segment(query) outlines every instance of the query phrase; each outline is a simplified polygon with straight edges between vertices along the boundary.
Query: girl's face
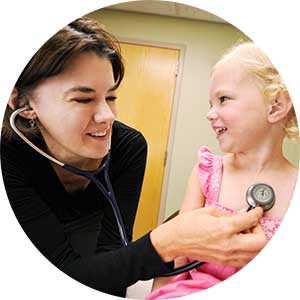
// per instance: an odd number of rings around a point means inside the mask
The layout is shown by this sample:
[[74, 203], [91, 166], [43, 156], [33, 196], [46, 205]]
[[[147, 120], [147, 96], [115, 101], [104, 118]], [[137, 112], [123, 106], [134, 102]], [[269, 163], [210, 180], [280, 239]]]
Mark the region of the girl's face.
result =
[[35, 112], [40, 124], [41, 132], [51, 154], [58, 159], [65, 163], [73, 164], [84, 163], [88, 160], [101, 160], [108, 152], [110, 145], [110, 139], [112, 127], [116, 114], [115, 100], [116, 96], [112, 66], [110, 62], [107, 58], [101, 58], [92, 52], [83, 52], [72, 59], [63, 72], [58, 75], [48, 78], [40, 83], [34, 91], [32, 101], [29, 103]]
[[252, 147], [257, 147], [264, 142], [270, 128], [267, 119], [268, 107], [265, 103], [263, 94], [259, 88], [258, 84], [252, 76], [249, 76], [237, 60], [232, 59], [218, 65], [214, 71], [211, 78], [209, 94], [211, 107], [207, 116], [216, 135], [220, 148], [221, 152], [232, 153], [249, 150]]

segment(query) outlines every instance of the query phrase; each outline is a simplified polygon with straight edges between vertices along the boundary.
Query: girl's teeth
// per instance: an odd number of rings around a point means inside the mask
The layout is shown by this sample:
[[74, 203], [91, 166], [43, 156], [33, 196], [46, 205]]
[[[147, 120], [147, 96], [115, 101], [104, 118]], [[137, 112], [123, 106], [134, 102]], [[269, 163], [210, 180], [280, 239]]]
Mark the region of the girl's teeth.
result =
[[218, 128], [217, 131], [218, 134], [223, 132], [227, 130], [224, 126], [223, 128]]

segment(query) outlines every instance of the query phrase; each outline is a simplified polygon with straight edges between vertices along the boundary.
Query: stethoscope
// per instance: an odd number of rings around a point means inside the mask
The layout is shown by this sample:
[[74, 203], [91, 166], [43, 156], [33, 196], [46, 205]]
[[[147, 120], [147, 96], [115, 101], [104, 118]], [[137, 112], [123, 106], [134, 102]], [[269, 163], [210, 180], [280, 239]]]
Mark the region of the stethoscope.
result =
[[[122, 217], [118, 206], [116, 200], [112, 186], [109, 178], [108, 169], [110, 161], [111, 153], [109, 149], [108, 154], [104, 157], [101, 167], [94, 171], [90, 171], [82, 170], [68, 164], [66, 164], [56, 159], [45, 152], [32, 143], [15, 125], [15, 119], [17, 115], [26, 110], [31, 110], [31, 106], [27, 105], [23, 107], [16, 110], [11, 114], [10, 119], [10, 124], [15, 133], [25, 142], [40, 154], [61, 167], [73, 173], [86, 178], [92, 181], [98, 188], [109, 202], [113, 210], [117, 224], [123, 246], [127, 246], [129, 244], [126, 233]], [[97, 177], [102, 173], [103, 173], [107, 188], [106, 190], [104, 186]]]
[[[45, 152], [32, 143], [15, 125], [15, 119], [17, 115], [26, 110], [31, 110], [30, 104], [25, 106], [14, 111], [10, 117], [10, 124], [15, 133], [25, 142], [40, 154], [61, 167], [75, 174], [86, 178], [93, 182], [109, 202], [112, 208], [117, 224], [123, 246], [127, 246], [129, 244], [126, 233], [122, 217], [119, 209], [109, 177], [108, 170], [111, 157], [111, 150], [109, 150], [107, 155], [104, 158], [101, 166], [97, 170], [91, 171], [82, 170], [62, 162], [56, 159]], [[246, 199], [249, 206], [247, 210], [248, 211], [260, 205], [265, 211], [271, 209], [275, 202], [275, 194], [273, 189], [270, 185], [263, 183], [256, 183], [249, 187], [246, 194]], [[171, 271], [159, 276], [164, 277], [177, 275], [191, 270], [206, 263], [199, 261], [194, 261], [184, 266], [176, 268]], [[105, 183], [107, 187], [106, 189], [97, 177], [103, 172]]]

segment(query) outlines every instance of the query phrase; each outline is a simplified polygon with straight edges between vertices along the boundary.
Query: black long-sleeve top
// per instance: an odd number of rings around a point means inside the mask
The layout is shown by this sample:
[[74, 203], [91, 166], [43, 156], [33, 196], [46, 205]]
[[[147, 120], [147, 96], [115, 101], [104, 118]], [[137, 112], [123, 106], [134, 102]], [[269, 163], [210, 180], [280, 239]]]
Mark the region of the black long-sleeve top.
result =
[[[4, 182], [9, 201], [20, 224], [25, 232], [33, 243], [45, 257], [60, 269], [73, 278], [95, 289], [117, 296], [125, 296], [126, 287], [139, 280], [147, 280], [168, 270], [170, 265], [164, 264], [152, 245], [148, 234], [136, 241], [131, 243], [126, 247], [122, 247], [118, 228], [110, 205], [92, 182], [84, 191], [75, 195], [67, 193], [48, 160], [42, 156], [21, 140], [8, 141], [2, 137], [1, 142], [1, 163]], [[132, 240], [132, 231], [140, 194], [144, 174], [147, 151], [147, 144], [141, 133], [121, 123], [116, 121], [113, 128], [110, 168], [109, 173], [111, 181], [124, 223], [128, 239]], [[35, 143], [40, 144], [37, 139]]]

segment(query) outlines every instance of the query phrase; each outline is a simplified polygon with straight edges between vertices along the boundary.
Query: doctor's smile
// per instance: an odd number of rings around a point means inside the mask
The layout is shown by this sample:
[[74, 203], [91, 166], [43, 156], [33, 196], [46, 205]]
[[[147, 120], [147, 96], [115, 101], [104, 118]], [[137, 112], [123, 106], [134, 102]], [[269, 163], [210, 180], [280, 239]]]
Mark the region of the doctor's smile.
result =
[[108, 131], [102, 131], [98, 132], [89, 133], [87, 134], [93, 137], [102, 137], [106, 136]]

